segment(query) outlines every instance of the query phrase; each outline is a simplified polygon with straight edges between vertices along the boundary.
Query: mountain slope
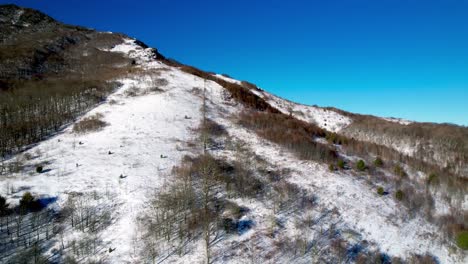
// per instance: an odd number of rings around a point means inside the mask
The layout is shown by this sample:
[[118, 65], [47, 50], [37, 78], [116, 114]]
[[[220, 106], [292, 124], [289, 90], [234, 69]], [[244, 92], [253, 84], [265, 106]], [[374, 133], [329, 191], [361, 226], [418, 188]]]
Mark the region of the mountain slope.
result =
[[[60, 263], [74, 259], [86, 262], [121, 263], [204, 263], [208, 255], [216, 263], [270, 262], [275, 263], [387, 263], [391, 262], [424, 263], [466, 263], [466, 252], [456, 247], [450, 234], [445, 236], [445, 227], [428, 218], [448, 214], [462, 219], [447, 221], [462, 229], [467, 206], [466, 188], [453, 193], [441, 192], [444, 182], [438, 186], [426, 185], [426, 174], [399, 160], [385, 160], [383, 166], [373, 166], [372, 146], [360, 141], [369, 151], [368, 157], [348, 143], [336, 144], [334, 137], [343, 137], [356, 119], [334, 110], [298, 105], [281, 99], [242, 82], [171, 62], [139, 42], [124, 36], [111, 34], [117, 43], [95, 49], [135, 62], [123, 73], [119, 73], [108, 80], [120, 84], [119, 88], [109, 92], [109, 96], [58, 133], [3, 161], [4, 172], [0, 181], [0, 189], [12, 208], [19, 209], [3, 217], [1, 229], [2, 248], [0, 258], [6, 261], [42, 251], [24, 245], [23, 241], [39, 241], [44, 257]], [[49, 205], [40, 212], [33, 210], [26, 214], [20, 210], [27, 191]], [[414, 201], [429, 194], [434, 196], [433, 206], [421, 201], [422, 211], [414, 210]], [[54, 220], [41, 222], [34, 216], [49, 210]], [[359, 159], [366, 159], [367, 169], [361, 171], [354, 168]], [[196, 198], [190, 201], [188, 208], [184, 208], [184, 194], [191, 192]], [[403, 166], [406, 177], [395, 174], [393, 164]], [[205, 168], [202, 161], [207, 155], [216, 162]], [[395, 199], [397, 190], [404, 190], [405, 199]], [[212, 171], [216, 177], [206, 180], [204, 170]], [[381, 195], [375, 190], [382, 186], [387, 194]], [[346, 162], [342, 169], [338, 164], [339, 160]], [[267, 120], [283, 120], [271, 124]]]
[[[256, 87], [252, 87], [252, 91], [262, 97], [270, 104], [284, 113], [292, 115], [297, 118], [317, 125], [329, 131], [338, 133], [350, 138], [382, 145], [393, 149], [404, 155], [415, 157], [426, 162], [435, 164], [463, 178], [468, 178], [468, 128], [447, 124], [420, 123], [394, 118], [381, 118], [373, 116], [355, 114], [333, 108], [323, 108], [315, 106], [308, 106], [295, 103], [267, 93]], [[218, 77], [228, 81], [241, 84], [240, 82], [218, 74]]]

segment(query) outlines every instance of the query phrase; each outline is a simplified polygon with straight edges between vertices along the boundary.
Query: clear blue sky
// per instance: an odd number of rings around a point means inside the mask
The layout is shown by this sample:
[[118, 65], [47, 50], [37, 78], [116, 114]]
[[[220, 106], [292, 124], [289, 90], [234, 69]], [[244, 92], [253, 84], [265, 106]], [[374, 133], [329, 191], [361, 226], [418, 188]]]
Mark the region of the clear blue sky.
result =
[[468, 0], [385, 0], [255, 1], [241, 0], [231, 1], [199, 0], [150, 0], [144, 1], [26, 0], [11, 2], [24, 6], [36, 8], [66, 23], [77, 24], [102, 30], [125, 33], [137, 38], [158, 49], [167, 56], [203, 69], [228, 74], [236, 78], [253, 82], [266, 90], [291, 100], [306, 104], [317, 104], [321, 106], [333, 106], [354, 112], [399, 117], [420, 121], [447, 122], [468, 125]]

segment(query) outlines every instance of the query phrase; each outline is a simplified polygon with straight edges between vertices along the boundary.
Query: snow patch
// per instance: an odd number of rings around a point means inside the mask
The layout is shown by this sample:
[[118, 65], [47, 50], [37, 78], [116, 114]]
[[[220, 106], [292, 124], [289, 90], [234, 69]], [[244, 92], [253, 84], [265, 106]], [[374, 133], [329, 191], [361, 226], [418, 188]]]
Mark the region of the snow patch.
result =
[[[314, 106], [303, 105], [289, 101], [269, 93], [262, 90], [255, 90], [251, 89], [250, 91], [265, 100], [273, 107], [286, 114], [291, 114], [295, 117], [303, 121], [315, 124], [324, 129], [333, 132], [338, 132], [349, 125], [352, 121], [350, 118], [333, 111]], [[218, 74], [214, 75], [223, 80], [241, 85], [241, 82], [237, 80]]]
[[16, 25], [20, 19], [23, 14], [24, 14], [24, 10], [23, 9], [19, 9], [15, 14], [11, 22], [12, 22], [13, 25]]
[[240, 86], [241, 82], [241, 81], [233, 79], [233, 78], [228, 77], [221, 74], [215, 74], [215, 78], [216, 77], [225, 81], [237, 84], [239, 84]]
[[105, 51], [108, 51], [122, 53], [127, 54], [128, 57], [136, 60], [140, 63], [149, 63], [154, 62], [154, 61], [156, 57], [154, 51], [154, 49], [150, 48], [144, 48], [137, 44], [135, 39], [132, 39], [126, 38], [123, 43], [119, 44], [108, 50]]
[[398, 123], [404, 125], [408, 125], [414, 123], [413, 121], [407, 120], [400, 118], [388, 117], [390, 118], [381, 118], [384, 120], [391, 122]]

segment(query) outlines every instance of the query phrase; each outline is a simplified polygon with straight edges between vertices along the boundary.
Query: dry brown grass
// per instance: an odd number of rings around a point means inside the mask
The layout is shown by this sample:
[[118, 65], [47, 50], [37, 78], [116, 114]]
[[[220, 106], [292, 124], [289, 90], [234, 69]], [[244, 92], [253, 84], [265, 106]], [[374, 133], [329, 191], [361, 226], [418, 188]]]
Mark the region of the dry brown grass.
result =
[[221, 125], [217, 123], [211, 119], [207, 118], [204, 124], [201, 129], [205, 131], [210, 135], [215, 136], [224, 136], [228, 135], [228, 134], [225, 128]]
[[317, 143], [312, 139], [315, 137], [325, 137], [326, 133], [324, 130], [314, 125], [289, 117], [284, 114], [279, 114], [267, 112], [243, 112], [240, 116], [240, 124], [250, 129], [253, 129], [256, 133], [265, 138], [281, 145], [297, 154], [299, 158], [328, 162], [337, 160], [337, 152], [327, 146]]
[[102, 120], [103, 116], [102, 114], [98, 113], [95, 114], [89, 117], [87, 117], [83, 119], [74, 125], [73, 130], [76, 133], [81, 133], [79, 134], [92, 132], [94, 131], [98, 131], [108, 125], [109, 124]]

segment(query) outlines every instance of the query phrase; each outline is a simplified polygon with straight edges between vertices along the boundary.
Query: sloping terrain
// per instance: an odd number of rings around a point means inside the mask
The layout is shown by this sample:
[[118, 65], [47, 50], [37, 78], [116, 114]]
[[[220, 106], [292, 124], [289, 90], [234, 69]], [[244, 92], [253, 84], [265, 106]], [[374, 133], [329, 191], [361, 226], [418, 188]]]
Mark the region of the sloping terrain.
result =
[[[375, 141], [362, 137], [360, 141], [346, 137], [357, 118], [335, 110], [294, 104], [254, 87], [250, 84], [169, 61], [140, 42], [121, 35], [111, 35], [117, 43], [94, 48], [100, 52], [121, 58], [127, 62], [125, 70], [104, 80], [118, 84], [118, 88], [110, 91], [97, 103], [91, 104], [67, 125], [48, 133], [19, 153], [13, 152], [2, 160], [0, 186], [1, 194], [9, 205], [7, 211], [1, 206], [0, 239], [0, 262], [20, 263], [26, 259], [38, 263], [207, 263], [285, 263], [467, 263], [467, 253], [457, 245], [455, 237], [466, 228], [467, 203], [466, 184], [453, 189], [438, 175], [433, 177], [413, 165], [417, 161], [401, 159], [377, 158], [388, 152], [388, 158], [397, 155], [390, 149], [372, 145]], [[21, 15], [16, 15], [13, 21], [21, 21]]]
[[461, 178], [468, 178], [468, 129], [456, 125], [448, 124], [419, 123], [395, 118], [381, 118], [373, 116], [355, 114], [333, 108], [323, 108], [315, 106], [308, 106], [295, 103], [267, 93], [255, 86], [245, 82], [241, 82], [225, 76], [217, 75], [217, 77], [227, 81], [246, 85], [251, 88], [253, 92], [263, 98], [271, 105], [283, 112], [304, 121], [315, 124], [329, 131], [338, 133], [350, 138], [382, 145], [395, 150], [404, 155], [416, 158], [440, 167], [445, 171], [456, 174]]
[[[332, 132], [338, 132], [349, 125], [352, 121], [352, 119], [346, 116], [331, 110], [326, 109], [315, 106], [309, 106], [295, 103], [278, 97], [272, 94], [270, 94], [250, 84], [252, 90], [251, 91], [267, 101], [272, 106], [284, 113], [295, 117], [306, 122], [315, 124], [322, 128]], [[241, 82], [218, 74], [217, 77], [227, 81], [242, 84], [248, 84], [245, 82]]]
[[341, 132], [345, 135], [376, 143], [383, 144], [397, 150], [402, 153], [409, 156], [416, 157], [429, 163], [436, 164], [451, 172], [459, 175], [463, 178], [468, 178], [468, 130], [464, 127], [449, 124], [413, 123], [400, 123], [390, 122], [375, 117], [354, 115], [356, 121]]
[[[0, 110], [3, 114], [0, 120], [0, 156], [7, 156], [21, 150], [26, 146], [39, 141], [61, 128], [99, 103], [119, 86], [115, 80], [131, 71], [137, 62], [122, 53], [113, 52], [109, 49], [123, 41], [124, 35], [96, 31], [80, 27], [67, 25], [56, 21], [44, 14], [34, 10], [10, 5], [1, 5], [0, 10], [0, 83]], [[154, 57], [158, 56], [157, 50], [144, 48]]]

